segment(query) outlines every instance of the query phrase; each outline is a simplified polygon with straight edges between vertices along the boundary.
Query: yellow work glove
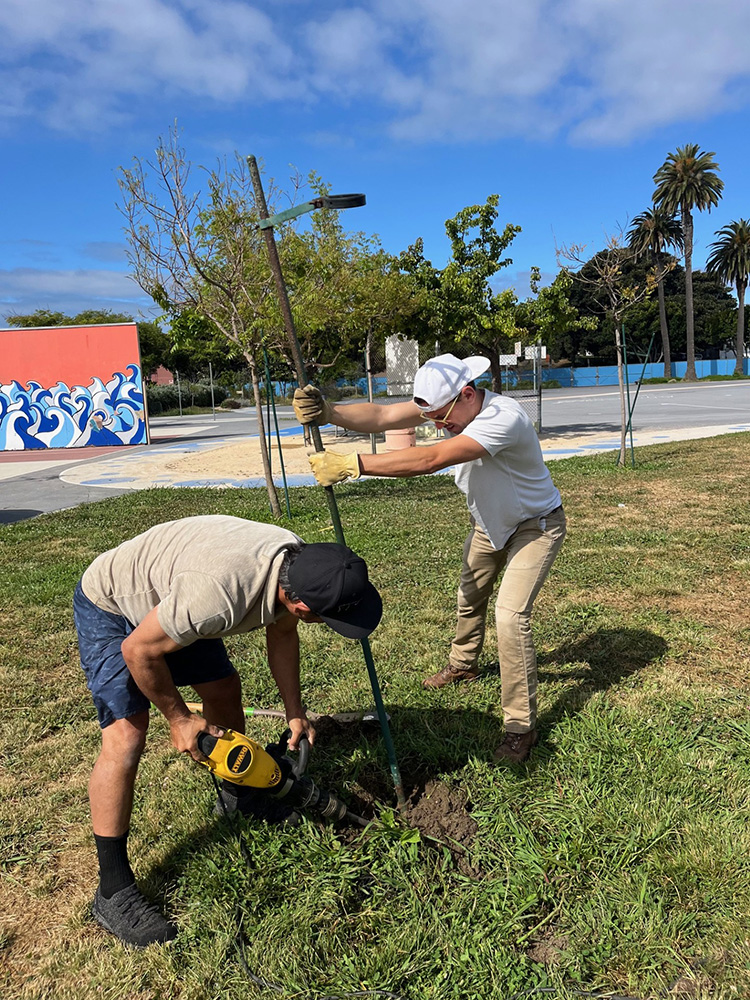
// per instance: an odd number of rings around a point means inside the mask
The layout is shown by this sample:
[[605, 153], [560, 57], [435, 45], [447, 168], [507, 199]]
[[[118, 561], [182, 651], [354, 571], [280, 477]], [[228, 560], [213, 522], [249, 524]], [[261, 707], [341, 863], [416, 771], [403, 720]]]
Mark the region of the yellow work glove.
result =
[[312, 470], [318, 483], [326, 487], [352, 479], [357, 479], [361, 477], [358, 453], [354, 452], [346, 454], [340, 454], [328, 451], [323, 451], [308, 456]]
[[293, 398], [293, 407], [297, 420], [304, 425], [313, 423], [322, 424], [332, 423], [332, 414], [330, 406], [318, 389], [312, 385], [308, 385], [295, 390]]

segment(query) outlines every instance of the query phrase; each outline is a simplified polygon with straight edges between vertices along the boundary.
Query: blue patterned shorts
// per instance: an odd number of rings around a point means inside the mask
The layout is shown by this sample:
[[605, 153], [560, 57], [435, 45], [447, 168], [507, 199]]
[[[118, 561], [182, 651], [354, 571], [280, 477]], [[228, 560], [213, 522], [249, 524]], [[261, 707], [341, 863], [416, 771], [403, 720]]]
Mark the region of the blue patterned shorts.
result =
[[[96, 709], [101, 728], [105, 728], [116, 720], [129, 717], [149, 709], [150, 703], [137, 686], [126, 665], [121, 652], [121, 643], [134, 630], [134, 626], [124, 618], [96, 607], [84, 594], [79, 580], [74, 595], [74, 618], [78, 636], [80, 660]], [[175, 686], [192, 686], [226, 678], [235, 672], [222, 640], [216, 638], [198, 640], [190, 645], [165, 656]]]

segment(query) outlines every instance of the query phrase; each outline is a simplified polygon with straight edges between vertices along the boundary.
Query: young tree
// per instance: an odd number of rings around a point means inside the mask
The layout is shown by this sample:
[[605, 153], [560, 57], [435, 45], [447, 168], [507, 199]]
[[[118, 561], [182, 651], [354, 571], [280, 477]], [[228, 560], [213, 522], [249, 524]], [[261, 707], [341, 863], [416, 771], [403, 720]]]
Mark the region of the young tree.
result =
[[436, 270], [423, 254], [423, 242], [419, 240], [400, 255], [400, 266], [426, 294], [428, 305], [423, 307], [428, 329], [432, 335], [443, 336], [448, 335], [458, 342], [464, 342], [490, 359], [494, 391], [500, 391], [502, 370], [498, 360], [500, 354], [506, 353], [512, 324], [509, 311], [514, 294], [495, 296], [489, 281], [499, 270], [512, 264], [512, 259], [501, 257], [521, 229], [518, 225], [507, 224], [501, 233], [496, 227], [499, 195], [493, 194], [481, 205], [467, 206], [444, 224], [451, 244], [451, 258], [444, 269]]
[[622, 322], [627, 311], [651, 293], [659, 280], [660, 270], [657, 264], [641, 284], [633, 284], [627, 277], [628, 265], [633, 260], [635, 252], [625, 241], [621, 233], [607, 238], [606, 248], [587, 261], [583, 255], [584, 247], [577, 245], [559, 248], [558, 255], [573, 266], [573, 275], [576, 280], [589, 286], [594, 292], [600, 308], [610, 319], [614, 327], [621, 415], [620, 451], [618, 461], [619, 466], [626, 466], [628, 423], [623, 366]]
[[409, 276], [401, 272], [397, 259], [379, 247], [372, 252], [359, 257], [353, 267], [351, 282], [351, 307], [347, 317], [347, 325], [351, 328], [350, 339], [361, 355], [364, 349], [367, 374], [371, 376], [374, 353], [385, 356], [385, 342], [387, 337], [396, 333], [412, 332], [414, 322], [419, 322], [420, 302]]
[[489, 352], [493, 381], [499, 389], [500, 367], [497, 360], [499, 354], [503, 352], [503, 343], [498, 343], [496, 335], [497, 329], [492, 323], [494, 295], [489, 281], [499, 270], [512, 264], [512, 258], [502, 256], [522, 227], [508, 223], [500, 233], [497, 228], [499, 195], [493, 194], [488, 197], [484, 205], [467, 206], [453, 218], [446, 221], [445, 228], [451, 244], [451, 258], [441, 274], [441, 284], [447, 308], [448, 327], [453, 331], [456, 338]]
[[412, 337], [422, 344], [434, 346], [435, 340], [445, 336], [446, 328], [445, 314], [446, 312], [441, 281], [441, 271], [433, 266], [432, 262], [424, 256], [424, 240], [420, 237], [397, 257], [397, 265], [400, 272], [408, 281], [414, 301], [415, 310], [410, 332]]
[[736, 355], [735, 374], [743, 375], [744, 369], [745, 341], [744, 334], [745, 308], [745, 293], [750, 273], [750, 221], [743, 219], [731, 223], [716, 233], [718, 239], [708, 247], [711, 252], [707, 262], [707, 273], [716, 275], [728, 284], [734, 284], [737, 293], [738, 305], [735, 351]]
[[[346, 363], [353, 353], [361, 355], [366, 338], [371, 329], [393, 318], [407, 305], [407, 293], [398, 287], [405, 284], [391, 266], [392, 259], [382, 249], [377, 239], [362, 232], [347, 233], [341, 224], [339, 211], [320, 209], [310, 213], [308, 229], [297, 232], [289, 232], [278, 250], [298, 338], [310, 377], [318, 380], [323, 370], [336, 370], [340, 362]], [[289, 356], [289, 345], [282, 323], [273, 335], [273, 346], [279, 354]], [[308, 182], [315, 195], [324, 196], [331, 192], [316, 174], [311, 174]]]
[[664, 362], [664, 374], [666, 378], [672, 378], [670, 343], [665, 301], [664, 278], [666, 271], [664, 265], [667, 259], [667, 250], [671, 247], [681, 250], [683, 245], [682, 228], [675, 216], [666, 212], [662, 209], [655, 206], [634, 218], [628, 234], [628, 242], [637, 259], [648, 254], [654, 261], [659, 269], [657, 287], [660, 329]]
[[550, 286], [540, 287], [541, 274], [538, 268], [531, 267], [530, 287], [535, 296], [519, 304], [520, 321], [524, 323], [536, 343], [548, 345], [551, 350], [556, 350], [559, 342], [573, 330], [594, 330], [598, 323], [594, 317], [582, 316], [571, 300], [571, 293], [574, 285], [573, 278], [568, 270], [563, 267]]
[[656, 186], [653, 197], [654, 203], [665, 212], [672, 215], [680, 211], [684, 246], [686, 316], [687, 366], [685, 380], [696, 381], [692, 273], [693, 229], [693, 209], [700, 211], [709, 210], [717, 205], [724, 187], [723, 181], [717, 176], [718, 164], [713, 160], [714, 152], [701, 152], [697, 144], [688, 144], [669, 154], [663, 165], [656, 172], [653, 179]]
[[240, 349], [228, 344], [226, 339], [205, 316], [185, 308], [182, 312], [169, 315], [168, 334], [162, 336], [169, 344], [169, 351], [165, 365], [172, 371], [177, 371], [181, 376], [196, 381], [205, 380], [210, 365], [215, 379], [223, 374], [236, 375], [247, 370], [247, 362]]
[[496, 365], [496, 369], [491, 365], [494, 391], [500, 391], [500, 366], [496, 362], [496, 351], [502, 354], [514, 354], [514, 343], [545, 345], [552, 351], [556, 348], [558, 341], [573, 329], [591, 329], [596, 326], [596, 320], [589, 317], [582, 317], [570, 301], [570, 294], [573, 283], [571, 275], [563, 269], [549, 286], [541, 287], [541, 273], [539, 267], [532, 267], [530, 273], [530, 288], [533, 295], [521, 301], [512, 289], [505, 289], [494, 295], [491, 302], [491, 314], [487, 322], [488, 337], [494, 332], [495, 338], [492, 343], [477, 344], [480, 348]]
[[123, 200], [122, 211], [127, 221], [126, 232], [130, 247], [128, 255], [136, 282], [172, 317], [187, 313], [205, 317], [229, 342], [233, 350], [244, 355], [250, 369], [256, 406], [262, 462], [272, 511], [279, 518], [282, 512], [272, 478], [266, 441], [256, 357], [262, 338], [263, 329], [272, 314], [271, 277], [260, 232], [252, 187], [245, 161], [237, 155], [232, 163], [220, 162], [215, 170], [202, 172], [208, 189], [205, 195], [193, 186], [191, 168], [174, 127], [165, 140], [160, 138], [153, 162], [135, 159], [132, 169], [121, 168], [119, 180]]

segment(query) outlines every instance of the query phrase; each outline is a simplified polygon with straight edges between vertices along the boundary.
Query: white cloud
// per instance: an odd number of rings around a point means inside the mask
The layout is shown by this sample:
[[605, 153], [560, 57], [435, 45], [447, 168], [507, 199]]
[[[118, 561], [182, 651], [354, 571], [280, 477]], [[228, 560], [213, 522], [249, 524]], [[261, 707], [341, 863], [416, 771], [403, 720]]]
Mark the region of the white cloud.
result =
[[92, 241], [87, 243], [82, 247], [82, 251], [85, 256], [91, 259], [103, 262], [112, 262], [125, 263], [127, 259], [127, 249], [125, 244], [112, 241]]
[[0, 117], [9, 129], [23, 117], [37, 117], [56, 128], [73, 130], [111, 128], [134, 114], [136, 101], [166, 102], [180, 96], [242, 110], [281, 100], [346, 111], [374, 103], [396, 138], [431, 141], [569, 134], [575, 142], [623, 143], [646, 130], [679, 121], [694, 121], [747, 103], [750, 78], [745, 42], [750, 35], [750, 5], [730, 0], [644, 0], [414, 0], [363, 0], [357, 5], [336, 0], [313, 5], [281, 0], [271, 5], [243, 0], [140, 0], [4, 0], [0, 12]]
[[88, 269], [60, 270], [19, 267], [0, 271], [0, 314], [6, 316], [17, 313], [26, 314], [43, 308], [74, 314], [87, 309], [107, 309], [120, 312], [130, 312], [135, 316], [153, 313], [154, 303], [126, 274], [114, 271]]
[[66, 0], [65, 4], [52, 0], [6, 0], [0, 7], [0, 55], [5, 68], [0, 74], [1, 112], [7, 118], [30, 115], [42, 118], [50, 126], [68, 130], [109, 127], [128, 115], [127, 100], [135, 96], [166, 97], [183, 94], [225, 102], [278, 99], [298, 93], [300, 84], [295, 80], [293, 52], [277, 33], [269, 17], [251, 5], [233, 0], [213, 0], [209, 3], [194, 3], [189, 0]]
[[461, 5], [443, 0], [414, 0], [408, 5], [392, 0], [380, 0], [389, 17], [401, 19], [418, 40], [418, 52], [422, 64], [412, 113], [394, 123], [393, 130], [400, 138], [496, 139], [505, 135], [543, 136], [569, 132], [575, 142], [625, 143], [646, 129], [678, 121], [697, 120], [732, 106], [738, 82], [750, 80], [745, 40], [750, 32], [750, 6], [727, 0], [715, 0], [709, 12], [702, 0], [570, 0], [526, 0], [521, 4], [504, 0], [465, 0]]
[[575, 128], [574, 135], [578, 139], [608, 142], [629, 138], [640, 131], [678, 121], [696, 121], [734, 106], [737, 84], [746, 91], [750, 76], [746, 42], [750, 29], [750, 6], [719, 0], [707, 8], [703, 0], [669, 0], [657, 4], [649, 0], [633, 0], [629, 3], [603, 5], [597, 0], [576, 0], [574, 6], [589, 40], [589, 91], [597, 96]]

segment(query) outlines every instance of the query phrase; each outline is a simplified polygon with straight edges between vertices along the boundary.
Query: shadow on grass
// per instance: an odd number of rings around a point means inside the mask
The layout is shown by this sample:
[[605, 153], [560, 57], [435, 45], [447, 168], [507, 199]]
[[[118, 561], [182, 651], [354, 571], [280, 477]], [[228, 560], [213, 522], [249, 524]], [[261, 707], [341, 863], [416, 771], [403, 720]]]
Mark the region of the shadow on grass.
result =
[[[472, 707], [440, 708], [388, 704], [390, 723], [406, 797], [412, 810], [419, 803], [426, 789], [434, 796], [437, 784], [462, 771], [470, 758], [489, 761], [502, 735], [502, 720], [493, 704], [484, 712]], [[539, 685], [554, 684], [563, 688], [538, 718], [542, 737], [562, 719], [582, 710], [594, 693], [605, 690], [662, 658], [668, 647], [665, 639], [646, 629], [602, 629], [578, 640], [567, 642], [539, 657]], [[308, 772], [319, 785], [336, 793], [346, 787], [349, 791], [342, 794], [352, 809], [371, 819], [381, 807], [394, 805], [395, 795], [378, 724], [342, 723], [326, 716], [316, 723], [318, 734]], [[221, 842], [229, 843], [239, 832], [246, 836], [264, 836], [265, 823], [208, 819], [149, 873], [147, 884], [154, 894], [204, 846]], [[453, 821], [470, 822], [470, 807], [453, 808]], [[300, 837], [299, 829], [286, 831], [273, 828], [273, 836]], [[499, 765], [518, 772], [519, 779], [526, 776], [527, 766]], [[446, 835], [436, 818], [435, 836]], [[545, 764], [532, 758], [529, 766], [534, 769]], [[471, 686], [472, 696], [481, 686]]]
[[9, 524], [35, 517], [43, 512], [37, 509], [7, 509], [0, 511], [0, 524]]
[[550, 652], [538, 656], [538, 674], [540, 685], [551, 683], [563, 685], [563, 689], [554, 701], [539, 717], [539, 727], [543, 730], [551, 728], [564, 717], [579, 712], [594, 693], [602, 691], [637, 673], [665, 655], [669, 647], [664, 638], [646, 629], [623, 628], [619, 629], [601, 629], [581, 639], [566, 642]]

